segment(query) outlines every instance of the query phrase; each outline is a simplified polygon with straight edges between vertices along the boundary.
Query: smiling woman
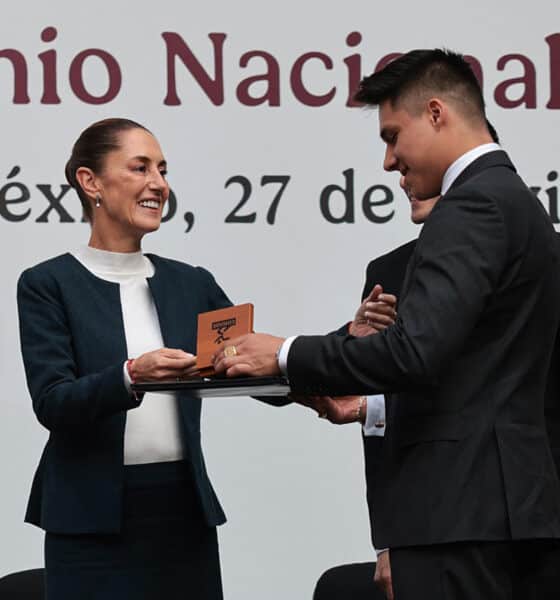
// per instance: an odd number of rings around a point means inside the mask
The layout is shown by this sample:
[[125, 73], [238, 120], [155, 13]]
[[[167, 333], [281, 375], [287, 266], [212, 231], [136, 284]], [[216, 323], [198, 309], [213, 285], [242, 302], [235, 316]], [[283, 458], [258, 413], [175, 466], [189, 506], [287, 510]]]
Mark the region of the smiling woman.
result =
[[33, 483], [26, 520], [44, 529], [47, 599], [65, 599], [194, 598], [220, 600], [222, 596], [216, 527], [226, 520], [207, 475], [200, 443], [200, 401], [180, 393], [176, 395], [150, 393], [138, 398], [131, 390], [131, 381], [176, 379], [196, 373], [196, 321], [198, 313], [229, 306], [230, 301], [207, 270], [141, 252], [142, 236], [158, 229], [169, 189], [166, 179], [166, 162], [156, 138], [143, 126], [125, 119], [109, 119], [91, 125], [79, 136], [66, 167], [67, 180], [77, 191], [92, 229], [88, 245], [25, 270], [17, 284], [21, 344], [28, 385], [37, 417], [50, 435]]

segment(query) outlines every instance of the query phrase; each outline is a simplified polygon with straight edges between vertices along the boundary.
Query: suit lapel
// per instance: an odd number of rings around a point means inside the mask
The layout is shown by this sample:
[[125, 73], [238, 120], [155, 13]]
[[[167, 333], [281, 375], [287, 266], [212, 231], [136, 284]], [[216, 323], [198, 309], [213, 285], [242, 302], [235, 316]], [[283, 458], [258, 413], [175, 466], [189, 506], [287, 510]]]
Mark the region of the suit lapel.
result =
[[[504, 167], [517, 171], [505, 152], [501, 150], [495, 150], [482, 155], [467, 166], [454, 181], [446, 194], [442, 198], [446, 196], [458, 187], [479, 173], [489, 168], [500, 167]], [[416, 252], [413, 252], [412, 256], [407, 266], [401, 292], [401, 299], [405, 297], [408, 291], [411, 275], [414, 269], [416, 262]]]
[[157, 312], [164, 345], [169, 348], [178, 348], [190, 352], [196, 352], [196, 316], [199, 311], [192, 294], [185, 288], [183, 282], [172, 273], [167, 265], [155, 255], [148, 255], [155, 267], [155, 275], [147, 280], [153, 297]]
[[516, 172], [516, 169], [506, 153], [502, 150], [495, 150], [482, 155], [467, 166], [458, 176], [454, 181], [447, 193], [466, 182], [468, 180], [480, 172], [489, 168], [498, 167], [506, 167]]

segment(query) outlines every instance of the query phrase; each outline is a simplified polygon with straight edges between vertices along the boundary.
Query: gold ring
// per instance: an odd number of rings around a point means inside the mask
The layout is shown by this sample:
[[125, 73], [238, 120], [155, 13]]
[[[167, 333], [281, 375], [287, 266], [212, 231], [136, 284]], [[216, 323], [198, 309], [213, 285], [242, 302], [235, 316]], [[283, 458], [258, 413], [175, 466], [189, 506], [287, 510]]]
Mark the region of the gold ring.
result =
[[237, 351], [235, 346], [233, 345], [231, 346], [226, 346], [224, 349], [224, 356], [228, 357], [235, 356], [237, 355]]

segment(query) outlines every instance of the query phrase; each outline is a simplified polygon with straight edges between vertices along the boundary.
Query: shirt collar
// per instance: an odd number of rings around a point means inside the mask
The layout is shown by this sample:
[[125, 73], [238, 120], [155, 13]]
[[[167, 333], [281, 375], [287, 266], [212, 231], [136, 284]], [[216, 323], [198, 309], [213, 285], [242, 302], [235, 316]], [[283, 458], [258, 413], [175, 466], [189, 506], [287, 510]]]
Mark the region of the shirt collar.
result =
[[149, 260], [143, 255], [141, 251], [128, 253], [124, 253], [112, 252], [98, 249], [87, 246], [82, 246], [74, 255], [88, 268], [93, 272], [99, 275], [122, 275], [129, 276], [133, 275], [146, 276], [150, 276]]
[[492, 142], [480, 145], [470, 150], [462, 155], [449, 166], [444, 175], [441, 188], [441, 195], [445, 195], [459, 175], [473, 162], [480, 157], [492, 151], [501, 150], [501, 147], [497, 144]]

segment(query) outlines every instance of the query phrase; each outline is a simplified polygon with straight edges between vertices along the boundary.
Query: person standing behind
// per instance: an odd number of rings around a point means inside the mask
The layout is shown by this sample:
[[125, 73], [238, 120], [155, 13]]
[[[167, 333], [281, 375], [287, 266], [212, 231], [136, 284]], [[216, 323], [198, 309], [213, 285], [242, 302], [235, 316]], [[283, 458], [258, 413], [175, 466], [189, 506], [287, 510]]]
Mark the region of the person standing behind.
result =
[[[361, 304], [352, 322], [340, 329], [338, 333], [348, 332], [352, 335], [367, 335], [381, 331], [394, 322], [395, 312], [407, 265], [417, 241], [413, 240], [373, 260], [367, 266]], [[336, 424], [346, 424], [358, 421], [363, 424], [363, 441], [368, 509], [370, 513], [370, 525], [372, 537], [374, 524], [372, 518], [374, 489], [383, 483], [379, 481], [385, 426], [385, 399], [383, 395], [373, 395], [366, 398], [360, 396], [339, 398], [323, 397], [305, 397], [295, 398], [298, 402], [316, 410], [319, 415]], [[342, 600], [346, 598], [350, 589], [358, 597], [375, 595], [374, 581], [382, 589], [389, 600], [393, 600], [389, 555], [388, 549], [380, 549], [377, 554], [377, 562], [342, 565], [329, 570], [320, 578], [315, 591], [314, 600]], [[404, 188], [404, 177], [400, 183], [409, 200], [411, 221], [416, 224], [423, 224], [440, 196], [421, 201], [409, 195]]]
[[206, 472], [200, 441], [201, 401], [181, 393], [134, 395], [130, 386], [134, 380], [155, 381], [188, 377], [196, 372], [195, 344], [198, 313], [232, 305], [207, 270], [140, 251], [143, 236], [158, 229], [169, 192], [166, 161], [155, 137], [144, 126], [126, 119], [107, 119], [90, 125], [77, 139], [66, 167], [67, 180], [76, 190], [91, 228], [89, 245], [41, 263], [22, 272], [17, 293], [22, 354], [33, 407], [39, 421], [50, 433], [34, 479], [25, 520], [45, 529], [46, 600], [110, 600], [199, 598], [206, 600], [223, 599], [216, 529], [226, 519]]

